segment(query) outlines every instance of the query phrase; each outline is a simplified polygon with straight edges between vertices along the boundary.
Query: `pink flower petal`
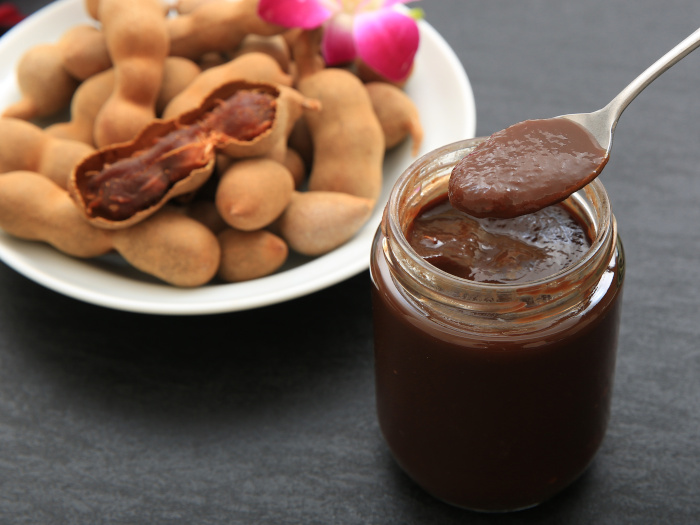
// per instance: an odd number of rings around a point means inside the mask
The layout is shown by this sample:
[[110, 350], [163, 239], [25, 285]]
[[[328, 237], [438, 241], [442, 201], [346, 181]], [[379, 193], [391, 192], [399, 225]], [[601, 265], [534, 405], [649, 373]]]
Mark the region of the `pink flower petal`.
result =
[[353, 16], [343, 13], [339, 13], [328, 21], [324, 27], [324, 31], [322, 43], [322, 54], [327, 64], [332, 66], [350, 62], [355, 59], [356, 53], [353, 32]]
[[410, 72], [419, 43], [419, 31], [415, 20], [397, 11], [386, 9], [359, 14], [355, 17], [354, 32], [357, 54], [366, 64], [389, 80], [398, 82], [405, 79]]
[[295, 27], [306, 29], [312, 29], [318, 27], [324, 23], [333, 13], [328, 4], [322, 0], [260, 0], [258, 6], [258, 15], [264, 20], [270, 23], [290, 28]]

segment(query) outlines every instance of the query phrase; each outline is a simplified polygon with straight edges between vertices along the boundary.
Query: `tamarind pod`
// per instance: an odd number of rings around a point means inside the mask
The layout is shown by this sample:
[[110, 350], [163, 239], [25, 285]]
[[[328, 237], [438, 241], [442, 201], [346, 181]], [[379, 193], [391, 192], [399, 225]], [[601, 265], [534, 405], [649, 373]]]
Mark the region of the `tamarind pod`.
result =
[[267, 83], [240, 81], [236, 80], [222, 85], [215, 89], [206, 96], [199, 106], [178, 116], [177, 120], [186, 125], [196, 121], [218, 104], [221, 100], [225, 100], [239, 92], [247, 90], [268, 96], [273, 99], [267, 109], [271, 114], [268, 126], [254, 137], [244, 140], [222, 133], [217, 133], [214, 138], [218, 152], [233, 158], [252, 157], [266, 154], [274, 145], [285, 128], [290, 104], [285, 103], [289, 97], [284, 100], [284, 93], [281, 88]]
[[188, 14], [201, 5], [207, 3], [212, 0], [177, 0], [173, 6], [175, 10], [179, 15]]
[[172, 100], [182, 92], [201, 74], [202, 70], [195, 62], [183, 57], [167, 57], [164, 62], [164, 67], [162, 83], [156, 101], [156, 113], [161, 116], [163, 111]]
[[221, 218], [214, 201], [202, 199], [197, 199], [187, 204], [183, 210], [186, 215], [196, 220], [204, 225], [214, 233], [217, 234], [230, 226]]
[[298, 33], [291, 42], [291, 49], [293, 60], [297, 70], [296, 84], [298, 84], [299, 79], [311, 76], [325, 69], [327, 65], [320, 52], [323, 33], [323, 28], [319, 28], [312, 30], [305, 30]]
[[0, 119], [0, 135], [3, 139], [0, 143], [0, 173], [21, 170], [38, 171], [41, 154], [45, 149], [48, 139], [38, 126], [20, 119], [4, 117]]
[[244, 80], [252, 82], [260, 82], [284, 85], [291, 85], [291, 78], [281, 70], [278, 63], [271, 56], [258, 52], [251, 52], [218, 66], [207, 69], [197, 76], [191, 83], [169, 102], [163, 111], [162, 117], [166, 119], [172, 118], [199, 106], [206, 97], [216, 88], [226, 83], [237, 80]]
[[190, 13], [197, 8], [203, 4], [211, 2], [216, 0], [178, 0], [174, 6], [175, 9], [178, 14], [186, 14]]
[[[277, 128], [273, 130], [269, 138], [271, 146], [267, 148], [267, 151], [261, 153], [267, 158], [278, 162], [284, 164], [287, 154], [289, 138], [297, 122], [306, 110], [317, 111], [321, 108], [317, 100], [305, 98], [297, 91], [292, 88], [284, 86], [280, 86], [280, 96], [277, 107], [276, 124]], [[235, 156], [242, 156], [230, 150], [224, 150]]]
[[28, 50], [20, 59], [16, 67], [17, 82], [21, 95], [21, 99], [7, 107], [1, 116], [19, 118], [26, 120], [53, 115], [60, 110], [67, 107], [78, 85], [78, 81], [69, 74], [63, 66], [61, 54], [57, 46], [52, 44], [40, 44]]
[[307, 112], [305, 118], [313, 142], [314, 152], [308, 188], [313, 191], [336, 191], [376, 200], [381, 190], [383, 162], [385, 150], [384, 134], [372, 107], [370, 98], [363, 84], [351, 73], [341, 69], [329, 68], [299, 80], [298, 89], [304, 96], [321, 101], [321, 111]]
[[104, 36], [100, 30], [89, 24], [73, 26], [65, 32], [57, 44], [61, 57], [63, 66], [68, 73], [78, 80], [83, 81], [103, 71], [112, 67], [112, 60], [109, 54]]
[[291, 51], [295, 45], [297, 40], [305, 30], [301, 28], [290, 28], [283, 32], [282, 36], [287, 44], [288, 47]]
[[114, 86], [114, 71], [113, 67], [96, 74], [81, 83], [74, 95], [71, 104], [71, 121], [53, 124], [45, 128], [46, 132], [55, 137], [76, 140], [94, 146], [94, 126], [97, 115], [104, 104], [112, 93]]
[[124, 259], [136, 268], [177, 286], [198, 286], [206, 283], [216, 274], [220, 261], [220, 247], [214, 234], [202, 224], [177, 212], [166, 209], [132, 228], [112, 232], [93, 227], [85, 221], [66, 192], [53, 184], [40, 174], [27, 171], [16, 171], [0, 175], [0, 227], [9, 234], [22, 239], [46, 242], [66, 254], [83, 258], [95, 257], [116, 249]]
[[99, 6], [100, 0], [84, 0], [85, 9], [89, 16], [96, 20], [99, 20]]
[[227, 169], [232, 165], [235, 160], [227, 155], [217, 152], [216, 158], [216, 162], [215, 173], [219, 179]]
[[61, 188], [66, 189], [69, 177], [73, 168], [82, 159], [95, 150], [90, 146], [78, 141], [53, 137], [39, 127], [31, 123], [20, 119], [6, 118], [0, 118], [0, 135], [3, 139], [0, 143], [0, 173], [20, 170], [37, 172], [45, 177]]
[[126, 229], [113, 230], [108, 233], [114, 248], [126, 261], [139, 270], [156, 277], [170, 284], [182, 287], [193, 287], [205, 284], [215, 276], [220, 263], [221, 251], [215, 235], [203, 224], [177, 211], [167, 208], [163, 208], [147, 219]]
[[294, 188], [299, 190], [305, 181], [307, 173], [306, 166], [302, 157], [296, 150], [288, 147], [285, 152], [285, 156], [282, 164], [288, 169], [294, 182]]
[[345, 243], [357, 233], [369, 218], [375, 204], [374, 200], [338, 192], [320, 191], [294, 192], [289, 204], [275, 225], [276, 229], [293, 250], [304, 255], [314, 256], [326, 253]]
[[[156, 118], [154, 101], [145, 104], [134, 101], [132, 97], [125, 96], [118, 85], [112, 93], [119, 92], [123, 94], [115, 97], [111, 95], [99, 111], [95, 120], [93, 141], [98, 148], [125, 142], [130, 140], [149, 122]], [[147, 76], [148, 80], [143, 84], [154, 84], [156, 80], [156, 72]], [[131, 72], [128, 76], [137, 77], [140, 67], [128, 68]], [[122, 72], [128, 67], [122, 66]], [[140, 70], [145, 73], [146, 69]]]
[[313, 145], [314, 152], [308, 186], [311, 191], [336, 191], [376, 200], [380, 193], [382, 185], [382, 172], [385, 149], [384, 136], [365, 87], [353, 73], [339, 68], [325, 68], [320, 53], [320, 43], [322, 29], [303, 32], [296, 41], [293, 50], [299, 76], [297, 88], [302, 95], [320, 101], [321, 111], [307, 112], [304, 116]]
[[308, 127], [307, 123], [305, 118], [299, 118], [295, 123], [290, 133], [288, 141], [288, 146], [299, 154], [306, 166], [312, 166], [314, 152], [312, 139]]
[[[268, 159], [284, 164], [287, 157], [288, 143], [289, 136], [295, 124], [306, 110], [317, 111], [321, 108], [318, 101], [304, 97], [298, 91], [286, 86], [278, 86], [276, 89], [278, 93], [278, 98], [276, 102], [275, 115], [272, 125], [266, 132], [259, 135], [255, 140], [244, 143], [222, 137], [217, 142], [217, 149], [231, 159], [258, 156], [263, 156]], [[222, 98], [216, 95], [217, 89], [208, 98], [213, 99]]]
[[273, 58], [279, 65], [282, 71], [288, 73], [291, 60], [291, 56], [290, 49], [283, 35], [262, 36], [260, 35], [250, 34], [245, 36], [240, 44], [233, 54], [234, 58], [248, 53], [257, 52], [265, 54]]
[[219, 278], [228, 282], [240, 282], [265, 276], [271, 274], [280, 268], [286, 260], [288, 255], [288, 248], [283, 239], [266, 230], [248, 231], [244, 232], [229, 228], [219, 233], [218, 238], [221, 248], [221, 261], [218, 273]]
[[413, 64], [405, 78], [399, 81], [393, 81], [374, 70], [361, 59], [357, 58], [354, 63], [355, 73], [360, 80], [365, 83], [373, 82], [377, 81], [392, 84], [399, 88], [403, 88], [412, 74], [413, 68]]
[[412, 153], [415, 157], [418, 154], [423, 137], [423, 130], [418, 110], [414, 102], [404, 91], [392, 84], [381, 82], [368, 82], [365, 86], [369, 94], [373, 109], [378, 118], [385, 137], [386, 148], [389, 149], [404, 141], [409, 135], [412, 140]]
[[[85, 0], [85, 9], [88, 15], [92, 17], [95, 20], [100, 21], [101, 19], [100, 8], [100, 4], [101, 0]], [[168, 0], [162, 0], [161, 5], [162, 11], [165, 16], [170, 10], [170, 6]]]
[[95, 228], [84, 221], [81, 214], [74, 205], [67, 192], [57, 186], [42, 175], [31, 171], [14, 171], [0, 175], [0, 228], [11, 235], [23, 239], [48, 243], [62, 252], [72, 256], [86, 258], [98, 256], [109, 252], [112, 248], [112, 243], [108, 235], [102, 230]]
[[94, 152], [94, 148], [79, 141], [68, 139], [53, 138], [46, 143], [45, 149], [42, 154], [40, 163], [37, 171], [46, 177], [62, 189], [66, 190], [68, 186], [68, 182], [71, 173], [75, 166], [84, 158]]
[[[321, 103], [319, 100], [306, 97], [295, 89], [282, 86], [281, 88], [283, 101], [289, 98], [292, 102], [289, 103], [291, 109], [286, 119], [286, 124], [283, 139], [279, 141], [278, 146], [268, 157], [284, 164], [287, 159], [287, 152], [289, 148], [290, 139], [292, 134], [297, 127], [297, 123], [304, 121], [303, 116], [308, 113], [319, 112], [321, 108]], [[303, 156], [301, 159], [304, 162]], [[309, 163], [313, 161], [312, 158]]]
[[230, 59], [225, 53], [217, 52], [208, 52], [203, 55], [196, 60], [196, 62], [202, 71], [204, 71], [216, 67], [220, 66], [230, 61]]
[[291, 173], [280, 163], [264, 158], [254, 158], [235, 162], [222, 176], [217, 187], [215, 202], [220, 215], [225, 222], [236, 229], [246, 231], [258, 230], [272, 223], [284, 211], [290, 200], [295, 187]]
[[182, 56], [195, 60], [210, 51], [228, 51], [237, 47], [246, 35], [251, 34], [269, 36], [285, 32], [285, 28], [267, 23], [258, 16], [257, 11], [258, 0], [239, 0], [232, 2], [225, 0], [204, 3], [189, 13], [168, 20], [168, 28], [171, 46], [171, 54], [175, 56]]
[[98, 113], [95, 123], [95, 144], [101, 146], [123, 142], [131, 139], [149, 122], [155, 118], [155, 105], [162, 81], [165, 58], [168, 54], [169, 44], [161, 0], [99, 0], [98, 12], [107, 46], [115, 68], [115, 86], [114, 91]]

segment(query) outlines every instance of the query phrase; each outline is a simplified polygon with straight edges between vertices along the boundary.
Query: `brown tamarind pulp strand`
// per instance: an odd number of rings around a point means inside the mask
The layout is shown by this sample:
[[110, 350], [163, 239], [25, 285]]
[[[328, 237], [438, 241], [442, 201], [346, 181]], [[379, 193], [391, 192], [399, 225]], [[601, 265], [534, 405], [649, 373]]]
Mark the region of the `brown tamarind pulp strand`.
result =
[[123, 220], [159, 201], [172, 185], [187, 176], [190, 172], [207, 164], [218, 136], [224, 135], [242, 141], [253, 140], [272, 126], [275, 114], [275, 98], [269, 94], [250, 90], [240, 90], [227, 99], [219, 102], [214, 108], [198, 121], [187, 127], [175, 130], [157, 139], [151, 147], [127, 158], [120, 159], [101, 170], [88, 172], [84, 195], [87, 212], [92, 216], [99, 216], [111, 220]]

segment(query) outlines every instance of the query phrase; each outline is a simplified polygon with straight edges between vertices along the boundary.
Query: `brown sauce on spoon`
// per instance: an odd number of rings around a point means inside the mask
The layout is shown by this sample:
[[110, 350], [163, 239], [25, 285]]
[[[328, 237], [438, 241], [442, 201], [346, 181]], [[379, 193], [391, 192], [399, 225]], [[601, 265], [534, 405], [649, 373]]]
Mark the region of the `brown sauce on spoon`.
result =
[[475, 217], [487, 217], [510, 218], [530, 213], [561, 201], [593, 180], [602, 170], [608, 159], [607, 153], [586, 129], [569, 119], [559, 117], [550, 119], [530, 120], [519, 123], [493, 134], [459, 162], [452, 171], [448, 189], [450, 203], [456, 208]]

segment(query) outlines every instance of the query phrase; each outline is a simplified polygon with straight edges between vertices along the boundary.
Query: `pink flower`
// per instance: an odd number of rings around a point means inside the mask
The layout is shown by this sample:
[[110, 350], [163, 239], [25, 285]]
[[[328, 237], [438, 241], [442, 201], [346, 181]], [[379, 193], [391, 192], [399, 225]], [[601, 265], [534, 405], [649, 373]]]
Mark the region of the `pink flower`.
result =
[[327, 64], [332, 66], [349, 62], [358, 57], [370, 67], [392, 81], [401, 81], [409, 75], [419, 43], [419, 32], [415, 20], [407, 14], [396, 10], [394, 6], [411, 0], [259, 0], [258, 14], [268, 22], [290, 28], [313, 29], [323, 25], [322, 53]]

